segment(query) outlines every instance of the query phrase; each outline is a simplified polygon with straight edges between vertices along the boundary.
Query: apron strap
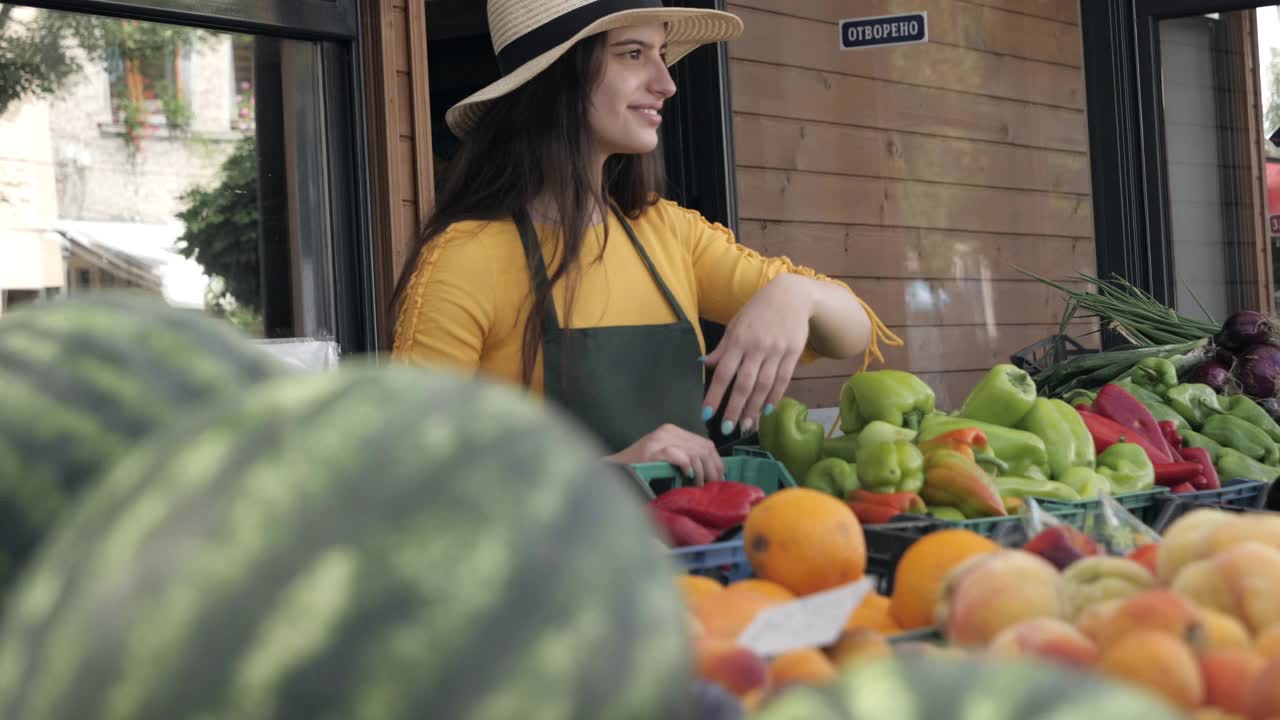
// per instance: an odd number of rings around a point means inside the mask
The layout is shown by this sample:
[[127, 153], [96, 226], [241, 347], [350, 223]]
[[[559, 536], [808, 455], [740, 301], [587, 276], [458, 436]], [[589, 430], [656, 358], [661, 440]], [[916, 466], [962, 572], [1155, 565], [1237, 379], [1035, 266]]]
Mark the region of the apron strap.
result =
[[[535, 294], [539, 294], [549, 285], [549, 278], [536, 232], [526, 209], [520, 208], [515, 212], [514, 217], [529, 267]], [[554, 298], [549, 298], [543, 317], [543, 338], [548, 338], [561, 328], [555, 307]]]
[[[526, 209], [520, 208], [514, 214], [514, 218], [530, 270], [535, 293], [540, 293], [549, 283], [549, 277], [536, 231]], [[648, 270], [676, 316], [678, 322], [689, 324], [688, 318], [657, 270], [634, 230], [621, 211], [615, 205], [611, 208]], [[553, 332], [561, 329], [553, 299], [547, 303], [543, 318], [543, 329], [544, 337], [550, 337]]]
[[675, 298], [657, 270], [631, 226], [620, 209], [614, 206], [614, 212], [638, 253], [643, 260], [661, 291], [671, 307], [679, 322], [684, 323], [690, 323], [682, 308]]

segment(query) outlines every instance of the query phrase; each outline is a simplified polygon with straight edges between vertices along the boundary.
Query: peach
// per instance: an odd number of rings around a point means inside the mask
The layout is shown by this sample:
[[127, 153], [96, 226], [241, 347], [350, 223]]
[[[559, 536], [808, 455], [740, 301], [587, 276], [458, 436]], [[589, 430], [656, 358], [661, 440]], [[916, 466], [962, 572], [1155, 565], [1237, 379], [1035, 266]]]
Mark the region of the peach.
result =
[[1248, 712], [1249, 698], [1253, 680], [1265, 663], [1262, 657], [1250, 649], [1211, 650], [1199, 658], [1201, 673], [1205, 688], [1204, 703], [1242, 716]]
[[1255, 675], [1249, 691], [1248, 705], [1249, 711], [1247, 715], [1250, 720], [1269, 720], [1280, 717], [1280, 658], [1273, 658], [1266, 661], [1262, 668]]
[[1250, 649], [1252, 645], [1249, 632], [1241, 621], [1230, 615], [1210, 607], [1199, 606], [1200, 615], [1204, 623], [1205, 632], [1204, 637], [1204, 651], [1236, 649]]
[[1201, 605], [1222, 611], [1239, 619], [1254, 633], [1280, 621], [1280, 550], [1261, 543], [1246, 541], [1233, 546], [1207, 559], [1194, 561], [1181, 569], [1174, 580], [1172, 588]]
[[996, 635], [988, 647], [988, 652], [994, 655], [1006, 657], [1032, 656], [1076, 667], [1088, 667], [1098, 659], [1098, 650], [1094, 643], [1072, 625], [1060, 619], [1043, 617], [1030, 619], [1006, 628]]
[[1208, 554], [1212, 555], [1245, 542], [1257, 542], [1280, 550], [1280, 517], [1272, 513], [1245, 513], [1243, 514], [1233, 514], [1231, 520], [1216, 526], [1210, 532], [1207, 538]]
[[1158, 576], [1157, 561], [1160, 545], [1161, 544], [1153, 542], [1139, 546], [1127, 554], [1127, 559], [1132, 560], [1140, 564], [1147, 569], [1154, 578]]
[[700, 677], [718, 684], [740, 698], [753, 690], [768, 687], [770, 673], [768, 663], [759, 655], [747, 648], [728, 641], [718, 640], [710, 640], [700, 645], [697, 655], [697, 670]]
[[1039, 617], [1062, 618], [1066, 610], [1060, 575], [1052, 564], [1039, 556], [1020, 550], [1004, 550], [978, 556], [954, 570], [955, 576], [949, 577], [937, 609], [937, 619], [950, 643], [961, 646], [985, 646], [1001, 631], [1024, 620]]
[[1190, 710], [1202, 705], [1205, 693], [1204, 684], [1196, 657], [1186, 644], [1169, 633], [1150, 629], [1138, 629], [1126, 633], [1111, 643], [1103, 652], [1097, 666], [1103, 673], [1119, 680], [1152, 690], [1179, 707]]
[[1082, 621], [1081, 628], [1105, 653], [1108, 647], [1132, 631], [1149, 630], [1163, 633], [1198, 649], [1204, 646], [1205, 627], [1199, 608], [1187, 599], [1168, 589], [1159, 588], [1145, 591], [1119, 601], [1115, 607], [1091, 620], [1087, 627]]
[[1200, 508], [1192, 511], [1178, 518], [1166, 530], [1160, 543], [1156, 561], [1158, 580], [1165, 585], [1170, 584], [1182, 566], [1207, 556], [1207, 539], [1211, 531], [1221, 524], [1230, 521], [1233, 517], [1232, 513], [1212, 508]]
[[1273, 624], [1257, 635], [1254, 642], [1254, 648], [1260, 655], [1269, 660], [1280, 656], [1280, 624]]
[[865, 661], [891, 657], [894, 650], [883, 634], [873, 629], [858, 628], [844, 631], [836, 643], [827, 649], [827, 656], [838, 666], [843, 667]]

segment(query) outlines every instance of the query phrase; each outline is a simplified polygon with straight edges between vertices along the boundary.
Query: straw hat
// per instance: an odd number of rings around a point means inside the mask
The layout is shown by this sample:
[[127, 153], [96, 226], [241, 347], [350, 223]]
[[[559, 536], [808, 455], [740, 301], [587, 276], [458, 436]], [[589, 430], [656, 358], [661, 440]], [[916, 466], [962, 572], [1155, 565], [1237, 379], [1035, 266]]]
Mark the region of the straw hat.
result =
[[664, 23], [667, 27], [667, 61], [668, 67], [700, 45], [735, 38], [742, 32], [742, 22], [737, 16], [724, 12], [700, 9], [664, 7], [662, 0], [489, 0], [487, 9], [490, 33], [502, 78], [448, 109], [446, 120], [452, 131], [461, 138], [473, 127], [491, 102], [515, 90], [552, 64], [580, 40], [591, 35], [630, 25]]

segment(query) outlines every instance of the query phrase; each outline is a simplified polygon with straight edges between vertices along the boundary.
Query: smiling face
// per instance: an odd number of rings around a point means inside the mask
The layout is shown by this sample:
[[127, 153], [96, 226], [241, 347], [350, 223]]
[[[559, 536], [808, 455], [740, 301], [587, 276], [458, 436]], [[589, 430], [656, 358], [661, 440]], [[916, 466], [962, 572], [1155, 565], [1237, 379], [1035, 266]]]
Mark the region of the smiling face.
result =
[[638, 154], [653, 151], [657, 146], [663, 104], [677, 91], [665, 63], [666, 50], [665, 27], [660, 24], [616, 28], [607, 33], [603, 50], [603, 62], [599, 79], [591, 94], [588, 123], [597, 152], [604, 158], [616, 154]]

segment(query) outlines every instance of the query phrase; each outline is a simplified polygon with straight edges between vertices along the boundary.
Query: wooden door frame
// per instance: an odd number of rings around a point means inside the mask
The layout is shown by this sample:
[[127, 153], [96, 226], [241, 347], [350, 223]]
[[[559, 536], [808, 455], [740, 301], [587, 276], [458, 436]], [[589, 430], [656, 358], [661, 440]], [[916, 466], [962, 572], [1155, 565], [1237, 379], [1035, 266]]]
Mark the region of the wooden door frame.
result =
[[395, 318], [390, 304], [397, 282], [412, 253], [418, 233], [432, 207], [434, 195], [428, 76], [426, 10], [425, 0], [369, 0], [361, 4], [361, 24], [366, 30], [365, 56], [366, 104], [372, 256], [374, 272], [374, 302], [377, 309], [376, 332], [378, 352], [389, 352], [392, 346]]

